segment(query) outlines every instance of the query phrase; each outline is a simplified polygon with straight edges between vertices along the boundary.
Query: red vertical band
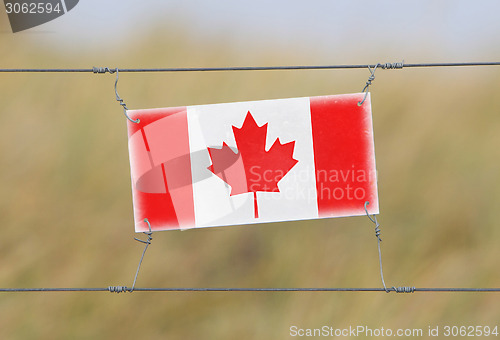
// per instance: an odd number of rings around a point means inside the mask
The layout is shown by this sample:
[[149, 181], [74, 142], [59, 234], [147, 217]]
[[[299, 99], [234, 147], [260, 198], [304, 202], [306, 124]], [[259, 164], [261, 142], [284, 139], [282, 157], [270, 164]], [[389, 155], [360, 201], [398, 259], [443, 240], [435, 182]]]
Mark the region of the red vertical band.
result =
[[129, 122], [129, 148], [132, 178], [135, 223], [137, 232], [142, 231], [147, 231], [148, 227], [143, 219], [148, 218], [153, 230], [178, 229], [180, 225], [194, 225], [194, 207], [187, 116], [186, 108], [170, 108], [166, 109], [129, 111], [129, 115], [133, 119], [141, 119], [139, 123]]
[[316, 97], [310, 99], [316, 183], [319, 217], [359, 215], [365, 214], [364, 207], [365, 200], [370, 202], [368, 209], [370, 213], [378, 213], [378, 204], [374, 147], [370, 100], [368, 99], [360, 107], [357, 103], [363, 99], [364, 94]]

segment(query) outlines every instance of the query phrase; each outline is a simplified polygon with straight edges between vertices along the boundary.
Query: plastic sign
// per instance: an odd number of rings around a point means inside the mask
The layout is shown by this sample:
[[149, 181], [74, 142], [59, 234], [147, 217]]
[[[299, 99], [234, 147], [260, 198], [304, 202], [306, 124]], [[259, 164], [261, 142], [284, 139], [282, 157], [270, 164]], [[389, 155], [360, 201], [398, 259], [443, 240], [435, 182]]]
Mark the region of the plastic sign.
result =
[[259, 101], [127, 111], [132, 120], [139, 119], [139, 123], [128, 122], [129, 145], [135, 225], [136, 232], [146, 231], [148, 227], [143, 219], [148, 218], [153, 230], [163, 230], [261, 223], [321, 218], [365, 215], [364, 202], [369, 201], [369, 214], [378, 214], [378, 200], [370, 97], [360, 106], [364, 93], [330, 96]]

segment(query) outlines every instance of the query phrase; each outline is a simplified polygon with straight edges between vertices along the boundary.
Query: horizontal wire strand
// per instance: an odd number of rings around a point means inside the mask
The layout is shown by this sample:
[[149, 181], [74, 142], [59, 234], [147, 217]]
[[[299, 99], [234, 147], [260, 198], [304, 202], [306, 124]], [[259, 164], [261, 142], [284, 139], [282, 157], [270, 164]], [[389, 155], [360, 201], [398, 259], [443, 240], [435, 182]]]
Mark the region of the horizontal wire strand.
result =
[[[63, 73], [105, 73], [111, 70], [117, 70], [120, 72], [190, 72], [239, 71], [256, 71], [279, 70], [313, 70], [336, 69], [358, 69], [373, 68], [377, 65], [384, 69], [418, 68], [427, 67], [450, 67], [473, 66], [500, 66], [500, 62], [458, 62], [454, 63], [388, 63], [366, 64], [342, 65], [312, 65], [290, 66], [253, 66], [231, 67], [192, 67], [170, 68], [78, 68], [17, 68], [7, 69], [9, 68], [0, 69], [0, 72], [7, 73]], [[400, 67], [393, 67], [396, 65]]]
[[[145, 292], [382, 292], [386, 293], [385, 288], [174, 288], [140, 288], [136, 287], [132, 290], [136, 292], [140, 291]], [[129, 288], [122, 286], [115, 287], [111, 286], [106, 288], [0, 288], [0, 293], [17, 292], [118, 292], [132, 292]], [[406, 291], [402, 289], [395, 290], [391, 290], [392, 292], [401, 293], [428, 292], [500, 292], [500, 288], [423, 288], [407, 287], [411, 290]]]

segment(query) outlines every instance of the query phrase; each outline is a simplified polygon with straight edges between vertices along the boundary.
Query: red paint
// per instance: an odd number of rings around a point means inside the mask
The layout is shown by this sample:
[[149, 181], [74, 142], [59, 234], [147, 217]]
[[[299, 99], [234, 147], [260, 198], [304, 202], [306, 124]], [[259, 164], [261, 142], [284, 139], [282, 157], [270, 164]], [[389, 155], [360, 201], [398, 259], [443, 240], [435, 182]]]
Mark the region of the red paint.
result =
[[[140, 117], [140, 124], [128, 122], [129, 132], [129, 146], [131, 150], [131, 156], [134, 208], [136, 231], [147, 231], [148, 227], [143, 221], [146, 217], [150, 221], [152, 229], [176, 229], [181, 226], [194, 225], [194, 203], [192, 191], [192, 183], [187, 118], [187, 113], [185, 108], [133, 111], [130, 117]], [[137, 133], [141, 138], [135, 138]]]
[[253, 192], [254, 200], [254, 217], [257, 218], [259, 217], [258, 211], [257, 198], [257, 192]]
[[316, 183], [319, 217], [325, 217], [337, 215], [364, 215], [364, 201], [370, 201], [368, 208], [370, 212], [378, 212], [378, 203], [376, 187], [376, 175], [371, 115], [368, 99], [361, 107], [357, 103], [363, 98], [363, 94], [348, 96], [330, 96], [310, 98], [311, 117], [313, 137]]

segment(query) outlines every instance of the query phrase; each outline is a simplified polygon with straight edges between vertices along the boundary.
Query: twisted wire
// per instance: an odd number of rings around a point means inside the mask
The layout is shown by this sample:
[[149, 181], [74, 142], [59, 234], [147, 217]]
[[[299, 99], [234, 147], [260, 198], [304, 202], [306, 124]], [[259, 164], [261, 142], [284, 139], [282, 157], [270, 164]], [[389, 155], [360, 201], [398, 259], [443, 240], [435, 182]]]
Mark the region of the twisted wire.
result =
[[382, 259], [381, 250], [381, 245], [382, 240], [380, 236], [381, 232], [380, 226], [374, 213], [371, 217], [366, 207], [371, 203], [367, 200], [364, 204], [364, 208], [367, 215], [371, 222], [375, 224], [375, 235], [377, 239], [379, 262], [380, 273], [381, 279], [385, 292], [389, 293], [393, 291], [397, 293], [411, 293], [415, 292], [416, 288], [414, 287], [396, 287], [392, 286], [389, 290], [386, 286], [383, 273]]
[[367, 207], [370, 203], [371, 202], [367, 201], [364, 203], [364, 207], [366, 214], [372, 223], [373, 222], [375, 225], [375, 234], [377, 238], [378, 249], [379, 261], [380, 274], [382, 283], [385, 291], [389, 294], [390, 291], [386, 286], [383, 273], [382, 261], [381, 248], [380, 244], [382, 240], [380, 236], [381, 233], [380, 226], [376, 218], [375, 213], [372, 218], [368, 212]]
[[365, 101], [367, 97], [368, 93], [368, 88], [372, 85], [372, 81], [375, 79], [375, 72], [377, 68], [380, 64], [376, 64], [374, 68], [371, 68], [369, 65], [368, 68], [371, 73], [362, 91], [362, 93], [365, 93], [364, 97], [362, 101], [358, 102], [358, 106], [362, 106]]
[[103, 67], [93, 67], [92, 70], [93, 73], [96, 74], [101, 74], [108, 73], [112, 74], [118, 71], [118, 69], [117, 68], [111, 69], [113, 68]]
[[401, 69], [404, 67], [405, 67], [404, 61], [400, 62], [390, 63], [379, 64], [379, 67], [383, 69]]
[[114, 293], [118, 293], [118, 294], [123, 292], [127, 292], [130, 290], [125, 286], [109, 286], [108, 289], [109, 292]]
[[396, 292], [397, 293], [414, 293], [416, 289], [415, 287], [392, 287], [392, 290]]
[[[108, 72], [112, 74], [112, 73], [116, 72], [116, 78], [114, 86], [115, 91], [116, 99], [123, 108], [124, 114], [126, 118], [130, 121], [134, 123], [139, 123], [140, 119], [139, 118], [135, 120], [132, 119], [128, 116], [127, 111], [128, 109], [125, 102], [124, 101], [119, 95], [117, 90], [117, 86], [119, 78], [119, 70], [117, 67], [115, 70], [111, 70], [108, 68], [98, 68], [97, 67], [98, 71], [102, 71], [103, 69], [103, 72], [98, 72], [99, 73], [103, 73]], [[94, 69], [96, 69], [95, 66]]]
[[152, 234], [151, 225], [148, 219], [146, 218], [145, 217], [144, 222], [146, 222], [148, 226], [149, 232], [143, 232], [146, 236], [147, 234], [147, 239], [146, 241], [136, 238], [134, 238], [135, 240], [145, 244], [145, 248], [144, 249], [139, 263], [137, 268], [132, 287], [129, 291], [132, 292], [134, 291], [139, 272], [143, 261], [144, 257], [149, 245], [151, 244], [152, 238]]

